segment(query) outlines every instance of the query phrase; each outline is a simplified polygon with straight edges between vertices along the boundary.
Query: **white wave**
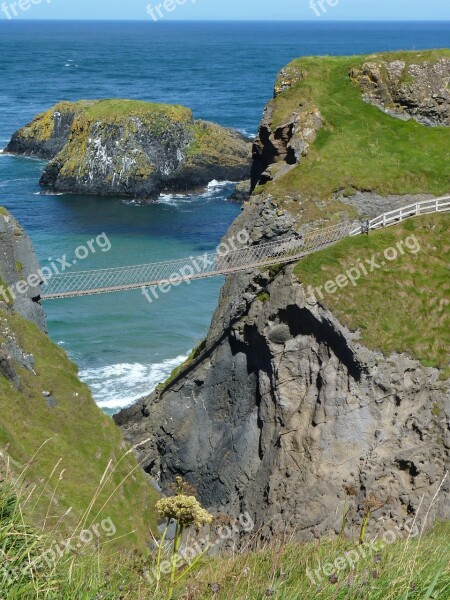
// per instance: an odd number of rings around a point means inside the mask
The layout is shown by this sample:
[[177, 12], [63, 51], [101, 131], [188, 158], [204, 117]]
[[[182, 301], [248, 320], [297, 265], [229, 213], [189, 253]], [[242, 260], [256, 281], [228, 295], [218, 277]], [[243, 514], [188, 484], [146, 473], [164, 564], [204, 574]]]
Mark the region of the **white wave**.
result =
[[79, 376], [90, 388], [97, 403], [101, 408], [120, 409], [128, 406], [154, 390], [158, 384], [164, 382], [174, 369], [186, 360], [188, 356], [179, 356], [173, 359], [168, 359], [160, 363], [146, 365], [139, 363], [121, 363], [98, 368], [90, 368], [80, 371]]
[[188, 194], [177, 193], [167, 194], [160, 194], [156, 204], [164, 204], [174, 206], [182, 204], [190, 203], [197, 200], [199, 198], [210, 198], [214, 195], [219, 193], [224, 189], [235, 184], [235, 182], [229, 181], [224, 181], [212, 180], [207, 185], [203, 192]]
[[60, 196], [64, 195], [64, 193], [60, 193], [48, 191], [41, 191], [33, 193], [33, 195], [38, 196]]
[[251, 132], [247, 130], [244, 128], [241, 128], [237, 129], [237, 131], [246, 137], [251, 139], [255, 139], [257, 137], [257, 133], [255, 132]]
[[236, 182], [228, 181], [221, 181], [213, 180], [208, 183], [207, 188], [209, 190], [218, 190], [234, 184]]
[[158, 204], [176, 205], [182, 203], [190, 202], [197, 197], [196, 195], [176, 194], [160, 194], [160, 195], [157, 201]]
[[144, 203], [134, 199], [130, 200], [124, 200], [126, 199], [122, 200], [122, 204], [129, 206], [142, 206], [146, 205]]

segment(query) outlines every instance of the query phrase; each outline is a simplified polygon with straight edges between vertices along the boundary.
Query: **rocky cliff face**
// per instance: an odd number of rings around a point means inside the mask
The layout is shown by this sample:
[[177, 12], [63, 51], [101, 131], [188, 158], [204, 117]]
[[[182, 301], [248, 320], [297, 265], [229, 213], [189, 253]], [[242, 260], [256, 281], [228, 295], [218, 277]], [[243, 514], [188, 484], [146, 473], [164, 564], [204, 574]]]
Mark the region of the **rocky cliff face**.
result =
[[[44, 311], [39, 303], [40, 295], [40, 286], [28, 287], [23, 293], [19, 293], [16, 288], [18, 283], [37, 273], [39, 268], [30, 240], [14, 218], [5, 209], [0, 209], [0, 309], [11, 314], [17, 313], [37, 325], [42, 331], [46, 330]], [[18, 365], [30, 371], [34, 369], [34, 357], [21, 347], [13, 333], [5, 331], [3, 324], [0, 328], [0, 337], [5, 334], [5, 340], [0, 345], [0, 376], [3, 376], [19, 389], [22, 385], [17, 369]]]
[[[368, 350], [321, 304], [310, 299], [294, 275], [290, 266], [277, 273], [274, 269], [251, 276], [228, 278], [202, 354], [167, 387], [120, 414], [116, 419], [126, 438], [135, 443], [150, 437], [151, 441], [140, 448], [139, 458], [149, 457], [144, 463], [148, 473], [159, 477], [164, 488], [180, 473], [199, 490], [202, 501], [211, 509], [235, 515], [248, 511], [267, 537], [289, 531], [305, 538], [340, 531], [345, 497], [352, 489], [347, 532], [354, 535], [361, 523], [367, 497], [377, 498], [383, 505], [376, 516], [401, 527], [418, 508], [421, 501], [428, 507], [450, 463], [450, 382], [439, 381], [439, 370], [422, 368], [419, 362], [400, 354], [385, 357], [379, 352]], [[450, 487], [447, 483], [437, 505], [433, 507], [431, 517], [450, 518], [449, 505]], [[379, 526], [374, 520], [368, 529]]]
[[162, 192], [192, 191], [204, 186], [213, 179], [238, 181], [249, 177], [250, 169], [250, 147], [247, 141], [237, 133], [208, 122], [194, 120], [189, 109], [182, 107], [121, 100], [105, 100], [73, 103], [63, 102], [56, 105], [47, 112], [37, 116], [32, 122], [14, 134], [5, 152], [51, 159], [41, 178], [41, 184], [57, 191], [103, 195], [128, 196], [152, 200]]
[[441, 58], [436, 61], [426, 60], [424, 62], [414, 61], [407, 55], [403, 58], [398, 58], [391, 60], [380, 55], [374, 55], [360, 68], [352, 70], [351, 75], [361, 87], [365, 101], [378, 107], [392, 116], [405, 120], [413, 118], [420, 123], [429, 126], [450, 126], [450, 121], [450, 58]]
[[[202, 352], [181, 370], [175, 379], [115, 418], [126, 438], [136, 444], [147, 439], [137, 451], [147, 471], [165, 487], [180, 473], [197, 488], [202, 501], [213, 510], [236, 515], [247, 510], [267, 537], [288, 532], [307, 539], [341, 530], [345, 502], [350, 508], [346, 532], [355, 535], [371, 502], [377, 506], [376, 519], [369, 520], [369, 531], [402, 526], [415, 515], [421, 524], [425, 513], [419, 506], [428, 508], [450, 464], [450, 390], [448, 376], [436, 368], [427, 368], [406, 354], [385, 355], [362, 344], [358, 332], [348, 331], [324, 303], [306, 294], [290, 266], [228, 276]], [[321, 159], [314, 142], [326, 124], [328, 130], [321, 146], [339, 129], [321, 114], [321, 106], [297, 92], [309, 74], [296, 63], [283, 71], [276, 84], [275, 99], [267, 108], [254, 150], [254, 183], [260, 186], [229, 231], [230, 236], [246, 228], [253, 243], [292, 234], [310, 226], [305, 216], [317, 214], [318, 197], [302, 201], [303, 212], [294, 212], [290, 200], [281, 201], [283, 178], [294, 173], [299, 189], [313, 148], [315, 162]], [[365, 186], [340, 197], [363, 216], [408, 203], [416, 196], [383, 195]], [[450, 483], [447, 479], [429, 515], [449, 519]], [[341, 203], [334, 214], [330, 202], [320, 221], [346, 218]], [[328, 176], [342, 176], [335, 162], [330, 163]], [[430, 191], [417, 186], [414, 193], [423, 194]], [[377, 319], [367, 326], [379, 327]]]
[[[28, 320], [36, 324], [43, 332], [46, 328], [44, 312], [40, 303], [39, 266], [30, 240], [16, 220], [6, 211], [0, 208], [0, 308], [13, 310]], [[16, 287], [19, 282], [26, 282], [31, 275], [31, 282], [37, 285], [25, 285], [21, 294]]]
[[263, 184], [285, 174], [294, 167], [307, 155], [310, 148], [323, 124], [322, 116], [319, 109], [313, 106], [301, 107], [290, 115], [288, 119], [280, 125], [273, 126], [273, 106], [267, 106], [259, 130], [258, 136], [253, 146], [252, 181], [253, 190], [258, 183]]

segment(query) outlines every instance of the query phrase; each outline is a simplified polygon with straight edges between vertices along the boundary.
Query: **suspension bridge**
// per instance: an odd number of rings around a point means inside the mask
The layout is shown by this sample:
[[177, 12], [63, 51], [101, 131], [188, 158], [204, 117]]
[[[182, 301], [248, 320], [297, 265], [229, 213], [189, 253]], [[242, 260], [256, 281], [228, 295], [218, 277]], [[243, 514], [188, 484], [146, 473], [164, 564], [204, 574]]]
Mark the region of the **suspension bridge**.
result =
[[249, 246], [226, 252], [206, 253], [200, 256], [147, 264], [88, 271], [76, 271], [54, 275], [42, 284], [41, 300], [48, 300], [104, 294], [167, 285], [176, 285], [183, 282], [248, 271], [273, 265], [290, 263], [332, 245], [346, 237], [366, 233], [379, 228], [391, 226], [410, 218], [432, 213], [450, 211], [450, 196], [415, 203], [383, 214], [372, 220], [359, 224], [356, 228], [354, 223], [341, 223], [328, 227], [312, 230], [302, 236], [295, 236], [288, 238], [281, 238], [276, 241]]

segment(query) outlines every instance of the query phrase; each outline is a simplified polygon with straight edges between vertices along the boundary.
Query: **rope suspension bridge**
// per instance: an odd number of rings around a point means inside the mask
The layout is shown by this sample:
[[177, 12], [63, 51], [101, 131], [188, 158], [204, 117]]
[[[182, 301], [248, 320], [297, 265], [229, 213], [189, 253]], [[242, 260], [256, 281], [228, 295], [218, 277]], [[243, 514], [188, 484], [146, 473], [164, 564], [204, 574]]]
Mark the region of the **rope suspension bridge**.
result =
[[201, 256], [141, 265], [86, 271], [79, 271], [54, 275], [42, 284], [41, 300], [48, 300], [95, 295], [160, 286], [165, 284], [176, 285], [183, 282], [248, 271], [263, 267], [296, 261], [308, 255], [330, 246], [347, 237], [369, 232], [379, 228], [391, 226], [410, 218], [431, 213], [450, 211], [450, 196], [413, 204], [385, 213], [374, 219], [361, 224], [356, 227], [350, 223], [340, 223], [330, 227], [314, 229], [302, 236], [296, 236], [262, 244], [249, 246], [225, 253], [206, 253]]

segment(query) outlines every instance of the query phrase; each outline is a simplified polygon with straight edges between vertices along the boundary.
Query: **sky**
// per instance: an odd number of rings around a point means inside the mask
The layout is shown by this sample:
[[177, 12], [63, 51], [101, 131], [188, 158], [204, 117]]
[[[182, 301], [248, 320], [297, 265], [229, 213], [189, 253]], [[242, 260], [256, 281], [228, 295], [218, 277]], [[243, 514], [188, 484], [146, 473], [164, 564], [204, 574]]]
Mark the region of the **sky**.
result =
[[450, 20], [450, 0], [245, 0], [5, 0], [0, 0], [0, 19], [33, 19], [90, 19], [139, 20], [161, 21], [166, 20], [350, 20]]

